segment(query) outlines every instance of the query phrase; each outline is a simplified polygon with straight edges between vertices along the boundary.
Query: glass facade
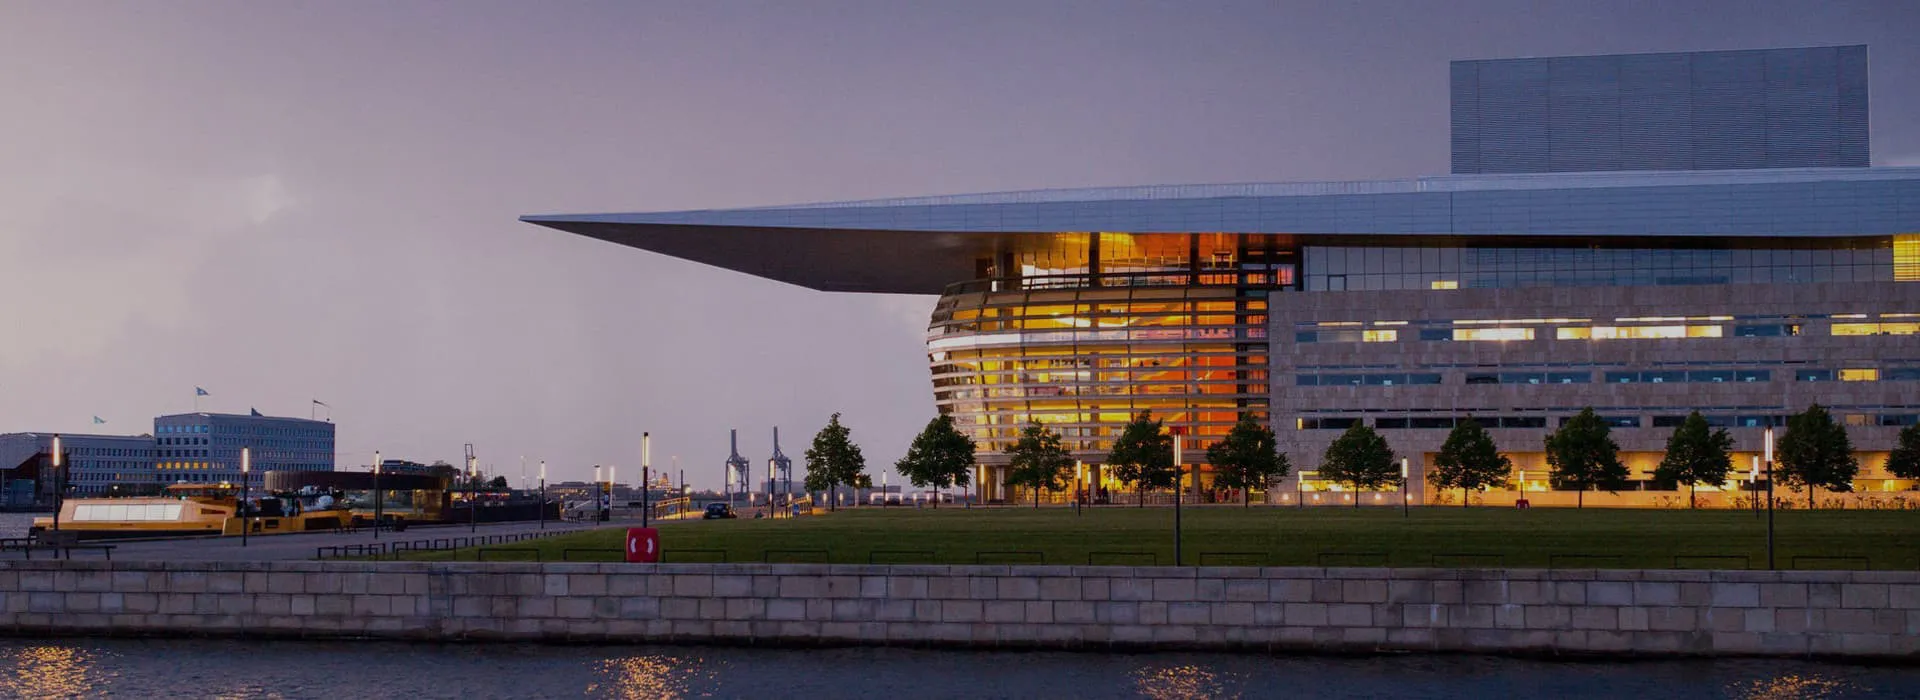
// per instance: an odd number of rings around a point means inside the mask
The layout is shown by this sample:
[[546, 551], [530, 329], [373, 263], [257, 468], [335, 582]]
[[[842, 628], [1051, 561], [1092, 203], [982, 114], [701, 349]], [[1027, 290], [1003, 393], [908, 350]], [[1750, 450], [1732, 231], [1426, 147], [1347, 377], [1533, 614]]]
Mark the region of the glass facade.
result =
[[1896, 281], [1894, 241], [1888, 237], [1794, 241], [1794, 247], [1698, 247], [1699, 241], [1673, 241], [1675, 247], [1568, 247], [1550, 239], [1523, 246], [1497, 243], [1469, 244], [1440, 242], [1418, 246], [1329, 245], [1304, 247], [1305, 290], [1316, 291], [1726, 284], [1763, 284]]
[[1036, 247], [981, 260], [981, 270], [1018, 272], [953, 285], [937, 304], [927, 338], [937, 405], [975, 439], [984, 455], [1005, 450], [1030, 420], [1050, 425], [1070, 449], [1090, 459], [1103, 458], [1120, 429], [1133, 415], [1145, 410], [1194, 436], [1196, 449], [1226, 432], [1243, 412], [1265, 419], [1268, 400], [1267, 293], [1290, 286], [1295, 277], [1291, 253], [1278, 248], [1278, 237], [1213, 234], [1064, 233]]

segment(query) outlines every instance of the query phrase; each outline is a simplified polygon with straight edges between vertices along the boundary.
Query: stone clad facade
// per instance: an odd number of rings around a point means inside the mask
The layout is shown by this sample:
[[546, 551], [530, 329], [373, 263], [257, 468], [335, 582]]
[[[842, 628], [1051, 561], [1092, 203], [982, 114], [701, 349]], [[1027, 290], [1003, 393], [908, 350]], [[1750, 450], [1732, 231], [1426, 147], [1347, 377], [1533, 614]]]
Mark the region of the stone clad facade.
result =
[[1183, 648], [1349, 652], [1448, 651], [1543, 654], [1839, 656], [1920, 660], [1920, 572], [1487, 570], [1319, 568], [807, 565], [803, 564], [501, 564], [336, 562], [184, 563], [8, 562], [0, 570], [0, 629], [10, 634], [128, 635], [789, 644], [942, 645], [994, 648]]

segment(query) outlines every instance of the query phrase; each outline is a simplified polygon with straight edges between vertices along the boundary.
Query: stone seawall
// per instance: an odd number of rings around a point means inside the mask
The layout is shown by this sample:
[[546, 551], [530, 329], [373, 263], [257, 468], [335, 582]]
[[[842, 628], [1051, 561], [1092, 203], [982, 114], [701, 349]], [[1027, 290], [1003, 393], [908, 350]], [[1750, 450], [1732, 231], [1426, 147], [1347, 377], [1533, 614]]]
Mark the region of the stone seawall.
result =
[[39, 634], [394, 638], [398, 639], [913, 645], [1079, 648], [1195, 648], [1276, 651], [1458, 651], [1541, 654], [1678, 655], [1823, 655], [1920, 661], [1920, 572], [1580, 570], [1495, 570], [1320, 568], [823, 565], [793, 564], [595, 564], [351, 562], [175, 563], [85, 561], [0, 562], [0, 633]]

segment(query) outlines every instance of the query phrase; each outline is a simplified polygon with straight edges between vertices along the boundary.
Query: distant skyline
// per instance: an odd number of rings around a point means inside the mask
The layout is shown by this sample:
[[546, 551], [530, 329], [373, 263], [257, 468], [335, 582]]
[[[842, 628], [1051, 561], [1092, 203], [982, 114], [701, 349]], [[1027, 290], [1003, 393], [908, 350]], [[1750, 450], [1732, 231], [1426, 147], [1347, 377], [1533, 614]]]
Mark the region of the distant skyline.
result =
[[0, 329], [0, 431], [148, 433], [154, 416], [194, 410], [195, 387], [207, 388], [201, 410], [302, 417], [316, 398], [332, 407], [343, 470], [385, 458], [459, 462], [463, 443], [473, 443], [484, 467], [519, 484], [520, 460], [547, 460], [552, 481], [589, 478], [593, 464], [616, 464], [627, 481], [638, 477], [640, 432], [653, 433], [655, 467], [669, 468], [675, 455], [697, 488], [719, 487], [729, 428], [740, 430], [742, 454], [764, 469], [774, 424], [799, 474], [811, 436], [839, 411], [878, 481], [934, 412], [922, 341], [933, 297], [825, 294], [523, 224], [520, 214], [671, 210], [1079, 186], [1391, 178], [1448, 172], [1447, 62], [1457, 59], [1848, 44], [1869, 44], [1874, 165], [1920, 165], [1920, 2], [1740, 0], [1664, 3], [1511, 0], [1412, 2], [963, 2], [458, 3], [0, 2], [0, 86]]

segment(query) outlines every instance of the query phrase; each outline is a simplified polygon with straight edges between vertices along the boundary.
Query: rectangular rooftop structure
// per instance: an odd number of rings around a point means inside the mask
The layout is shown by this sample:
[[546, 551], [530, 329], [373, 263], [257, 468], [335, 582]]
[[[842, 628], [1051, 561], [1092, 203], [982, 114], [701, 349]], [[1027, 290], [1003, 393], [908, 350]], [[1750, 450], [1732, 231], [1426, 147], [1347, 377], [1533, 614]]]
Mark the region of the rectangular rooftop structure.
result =
[[1451, 64], [1452, 172], [1456, 174], [1541, 173], [1551, 172], [1869, 167], [1867, 47], [1853, 46], [1457, 61]]

